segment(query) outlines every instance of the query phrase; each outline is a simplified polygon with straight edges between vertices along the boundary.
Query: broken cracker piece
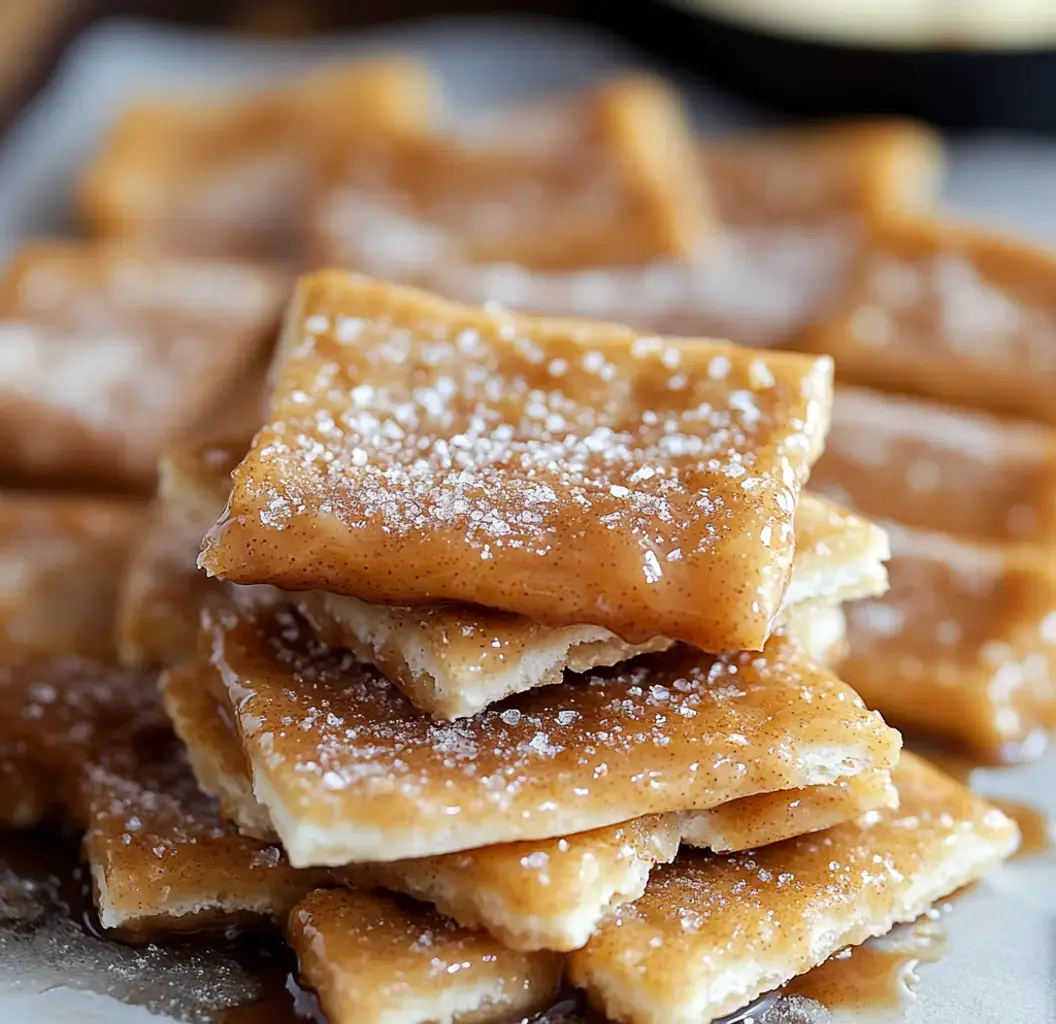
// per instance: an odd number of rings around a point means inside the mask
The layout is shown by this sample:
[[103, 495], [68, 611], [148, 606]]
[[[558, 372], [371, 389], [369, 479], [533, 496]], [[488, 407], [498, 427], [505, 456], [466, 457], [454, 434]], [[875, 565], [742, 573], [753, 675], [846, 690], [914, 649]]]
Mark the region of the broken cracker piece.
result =
[[803, 481], [820, 452], [827, 421], [830, 364], [784, 354], [754, 354], [720, 342], [647, 339], [626, 328], [520, 317], [457, 305], [424, 293], [336, 272], [302, 277], [274, 369], [275, 388], [268, 423], [235, 473], [229, 510], [209, 535], [200, 562], [210, 573], [240, 583], [266, 583], [292, 590], [320, 589], [385, 604], [477, 603], [554, 625], [600, 624], [631, 644], [662, 635], [713, 650], [761, 648], [779, 613], [792, 562], [794, 513]]
[[893, 553], [889, 568], [891, 587], [885, 595], [847, 606], [849, 654], [837, 668], [865, 701], [901, 726], [936, 733], [991, 757], [1008, 758], [1036, 747], [1046, 728], [1056, 724], [1056, 563], [1051, 552], [1031, 545], [985, 544], [888, 524]]
[[290, 912], [286, 938], [298, 956], [301, 980], [317, 992], [323, 1009], [332, 1024], [491, 1024], [518, 1018], [546, 1007], [558, 992], [562, 968], [562, 956], [548, 952], [518, 952], [507, 949], [486, 933], [464, 929], [422, 905], [385, 896], [339, 890], [320, 890], [310, 894]]
[[[450, 606], [407, 608], [373, 604], [322, 590], [290, 595], [292, 602], [325, 645], [350, 648], [360, 659], [376, 665], [419, 708], [441, 719], [469, 716], [514, 693], [560, 682], [566, 671], [577, 672], [614, 665], [637, 656], [670, 648], [674, 642], [659, 636], [640, 644], [628, 645], [610, 631], [598, 626], [549, 627], [521, 616]], [[780, 623], [796, 623], [807, 650], [823, 662], [837, 652], [843, 638], [843, 624], [837, 603], [882, 593], [888, 584], [883, 562], [890, 555], [886, 537], [879, 527], [820, 498], [805, 493], [796, 511], [796, 557]]]
[[829, 830], [744, 853], [718, 857], [683, 852], [675, 862], [655, 870], [642, 898], [619, 909], [602, 925], [585, 948], [568, 956], [569, 977], [608, 1018], [628, 1024], [693, 1024], [727, 1014], [821, 962], [841, 948], [887, 932], [895, 923], [915, 919], [934, 901], [973, 880], [1015, 851], [1019, 838], [1017, 827], [1003, 813], [918, 758], [904, 754], [893, 776], [900, 796], [899, 809], [874, 811]]
[[223, 686], [219, 698], [227, 701], [253, 777], [253, 788], [295, 865], [346, 863], [437, 854], [502, 842], [567, 835], [653, 813], [709, 807], [755, 793], [828, 783], [868, 769], [889, 767], [896, 758], [901, 739], [830, 673], [809, 661], [795, 640], [775, 636], [763, 654], [739, 653], [713, 657], [682, 648], [517, 696], [470, 719], [443, 724], [414, 709], [394, 686], [347, 654], [322, 649], [292, 612], [254, 613], [247, 611], [207, 614], [203, 650], [209, 650]]

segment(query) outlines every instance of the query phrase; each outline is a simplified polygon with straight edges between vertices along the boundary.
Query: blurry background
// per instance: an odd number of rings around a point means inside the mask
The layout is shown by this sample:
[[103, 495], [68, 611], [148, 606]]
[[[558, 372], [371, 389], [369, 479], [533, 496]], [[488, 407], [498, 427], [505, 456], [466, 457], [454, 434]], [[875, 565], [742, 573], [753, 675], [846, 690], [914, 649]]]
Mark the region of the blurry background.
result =
[[[460, 112], [512, 101], [528, 92], [577, 86], [624, 67], [658, 66], [682, 87], [699, 129], [708, 136], [782, 119], [881, 112], [917, 114], [953, 130], [947, 137], [949, 169], [940, 203], [946, 209], [1056, 245], [1056, 81], [1053, 52], [1055, 0], [828, 0], [692, 0], [623, 4], [598, 0], [523, 2], [389, 0], [385, 3], [293, 0], [124, 0], [0, 0], [0, 254], [5, 255], [24, 237], [72, 230], [71, 185], [120, 112], [150, 92], [175, 95], [314, 65], [335, 56], [389, 48], [423, 53], [443, 81], [452, 109]], [[1030, 860], [963, 905], [945, 969], [931, 971], [914, 1020], [931, 1024], [1000, 1018], [980, 1016], [977, 1008], [1016, 1007], [1009, 1020], [1045, 1020], [1052, 1004], [1054, 861]], [[980, 773], [985, 791], [1029, 801], [1049, 817], [1056, 812], [1051, 759], [1011, 770]], [[1005, 951], [997, 977], [987, 972], [995, 947]], [[202, 28], [229, 31], [201, 35]]]
[[0, 7], [0, 125], [44, 78], [64, 46], [90, 23], [104, 17], [137, 16], [177, 23], [222, 27], [268, 37], [301, 37], [422, 17], [506, 13], [540, 15], [602, 26], [662, 57], [680, 62], [699, 74], [755, 100], [801, 115], [908, 114], [956, 127], [997, 127], [1056, 132], [1056, 5], [1049, 0], [773, 0], [646, 0], [632, 4], [587, 0], [388, 0], [384, 4], [335, 0], [6, 0]]
[[[78, 167], [93, 153], [119, 110], [146, 94], [220, 85], [303, 68], [326, 58], [377, 48], [419, 48], [438, 66], [456, 110], [515, 99], [527, 90], [571, 88], [620, 67], [648, 65], [669, 74], [685, 92], [699, 131], [709, 136], [773, 121], [880, 112], [919, 116], [948, 129], [948, 172], [941, 199], [944, 208], [1056, 244], [1056, 4], [1046, 0], [900, 0], [886, 3], [808, 0], [650, 0], [628, 5], [592, 0], [390, 0], [386, 4], [324, 0], [2, 0], [0, 18], [0, 251], [8, 251], [15, 236], [69, 229], [68, 193]], [[201, 28], [227, 29], [202, 38]]]

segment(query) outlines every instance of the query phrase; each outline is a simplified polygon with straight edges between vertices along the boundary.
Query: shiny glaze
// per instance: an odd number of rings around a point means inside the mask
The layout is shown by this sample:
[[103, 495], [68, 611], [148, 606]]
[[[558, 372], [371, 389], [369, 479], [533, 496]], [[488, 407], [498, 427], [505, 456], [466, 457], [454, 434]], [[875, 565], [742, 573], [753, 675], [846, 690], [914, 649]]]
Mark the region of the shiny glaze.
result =
[[[561, 681], [563, 670], [584, 671], [671, 646], [671, 641], [659, 637], [635, 646], [625, 644], [607, 630], [594, 626], [549, 627], [518, 615], [450, 605], [413, 608], [377, 605], [320, 590], [288, 595], [324, 644], [349, 648], [362, 660], [375, 664], [419, 708], [439, 718], [465, 717], [514, 692]], [[174, 664], [194, 655], [200, 606], [226, 600], [230, 593], [193, 567], [201, 537], [222, 510], [230, 488], [230, 474], [251, 444], [248, 434], [244, 439], [178, 446], [169, 450], [161, 466], [161, 485], [148, 538], [136, 553], [126, 583], [119, 622], [122, 656], [134, 663]], [[795, 515], [797, 549], [782, 622], [793, 615], [809, 650], [815, 609], [799, 607], [805, 602], [844, 600], [879, 592], [886, 579], [878, 560], [887, 552], [872, 524], [811, 494], [804, 494]], [[826, 651], [810, 653], [823, 661], [832, 638], [821, 637]]]
[[683, 648], [514, 697], [474, 717], [454, 723], [438, 722], [415, 710], [390, 683], [349, 656], [312, 645], [297, 617], [282, 612], [270, 615], [229, 614], [214, 618], [204, 633], [260, 793], [294, 863], [333, 863], [445, 852], [498, 842], [569, 834], [651, 813], [711, 806], [754, 793], [827, 782], [869, 767], [888, 767], [896, 755], [901, 739], [828, 671], [810, 662], [793, 640], [775, 637], [763, 655], [744, 653], [712, 657]]
[[824, 832], [745, 853], [717, 858], [683, 852], [673, 864], [656, 868], [641, 899], [615, 912], [584, 949], [569, 956], [569, 974], [574, 984], [587, 989], [590, 1000], [619, 1019], [628, 1005], [646, 1008], [635, 1018], [682, 1024], [725, 1013], [812, 967], [845, 946], [854, 945], [923, 913], [931, 902], [977, 876], [1016, 849], [1018, 830], [1002, 813], [926, 763], [906, 753], [893, 774], [901, 799], [898, 809], [875, 811]]
[[486, 933], [462, 929], [425, 907], [391, 897], [338, 890], [318, 891], [309, 895], [291, 911], [287, 928], [288, 940], [298, 956], [302, 977], [317, 993], [330, 1024], [352, 1024], [364, 1020], [397, 1020], [401, 1010], [409, 1016], [421, 1013], [426, 1006], [440, 1019], [470, 1019], [481, 1024], [499, 1024], [551, 1004], [561, 982], [562, 956], [548, 952], [525, 953], [508, 950]]
[[779, 609], [792, 564], [794, 512], [803, 481], [820, 450], [827, 417], [830, 365], [787, 354], [760, 355], [712, 341], [669, 343], [621, 328], [528, 318], [452, 304], [433, 296], [332, 271], [302, 278], [282, 342], [268, 426], [237, 470], [228, 511], [208, 538], [201, 564], [213, 574], [241, 583], [270, 583], [290, 590], [322, 589], [380, 603], [424, 604], [452, 600], [512, 611], [552, 625], [601, 624], [632, 644], [663, 635], [713, 650], [762, 648]]

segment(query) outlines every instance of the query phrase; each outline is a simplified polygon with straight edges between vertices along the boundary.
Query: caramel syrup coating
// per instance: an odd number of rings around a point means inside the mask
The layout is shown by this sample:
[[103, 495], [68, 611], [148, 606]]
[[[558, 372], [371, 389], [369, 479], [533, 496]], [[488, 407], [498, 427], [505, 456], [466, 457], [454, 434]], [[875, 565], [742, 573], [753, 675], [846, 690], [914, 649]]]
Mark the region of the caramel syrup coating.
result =
[[1015, 824], [997, 809], [919, 758], [904, 753], [893, 776], [901, 798], [897, 809], [879, 810], [821, 832], [739, 854], [715, 857], [683, 851], [674, 863], [655, 868], [642, 898], [613, 912], [584, 949], [569, 955], [569, 976], [610, 1018], [630, 1024], [691, 1024], [726, 1014], [821, 962], [841, 948], [886, 932], [896, 923], [915, 919], [936, 899], [969, 882], [1014, 851], [1019, 839]]
[[810, 662], [792, 639], [776, 636], [763, 654], [738, 653], [712, 657], [685, 647], [516, 696], [464, 721], [440, 723], [415, 710], [394, 686], [347, 654], [319, 647], [293, 613], [241, 610], [207, 618], [202, 645], [216, 667], [261, 799], [294, 864], [333, 864], [435, 854], [513, 840], [566, 835], [656, 812], [709, 807], [755, 793], [828, 783], [869, 768], [888, 768], [896, 758], [901, 738], [828, 671]]
[[469, 1024], [495, 1024], [520, 1018], [548, 1005], [558, 991], [563, 961], [559, 954], [544, 952], [525, 953], [508, 950], [488, 934], [463, 929], [424, 906], [378, 894], [318, 890], [309, 895], [289, 913], [286, 937], [298, 956], [302, 979], [318, 993], [323, 1008], [331, 1024], [360, 1024], [365, 1021], [392, 1023], [428, 1020], [460, 1021]]
[[418, 604], [456, 601], [516, 612], [551, 625], [600, 624], [632, 644], [663, 635], [710, 650], [761, 649], [774, 624], [792, 566], [794, 514], [802, 485], [820, 451], [828, 416], [830, 363], [786, 354], [757, 354], [712, 341], [669, 342], [618, 327], [521, 317], [456, 304], [422, 293], [335, 271], [301, 278], [280, 346], [269, 421], [236, 471], [228, 510], [207, 539], [200, 564], [213, 574], [239, 583], [267, 583], [293, 590], [323, 589], [379, 603]]

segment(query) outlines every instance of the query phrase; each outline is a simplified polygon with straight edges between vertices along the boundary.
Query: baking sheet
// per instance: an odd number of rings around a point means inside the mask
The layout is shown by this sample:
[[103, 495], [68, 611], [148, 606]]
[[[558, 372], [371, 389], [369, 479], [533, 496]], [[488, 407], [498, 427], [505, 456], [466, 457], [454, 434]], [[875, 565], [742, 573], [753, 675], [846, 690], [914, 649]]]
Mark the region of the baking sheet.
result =
[[[124, 103], [143, 95], [230, 84], [300, 67], [328, 56], [382, 49], [412, 50], [427, 56], [442, 77], [453, 109], [471, 110], [482, 102], [501, 103], [541, 89], [576, 86], [618, 68], [644, 64], [629, 46], [600, 32], [536, 20], [447, 18], [331, 40], [296, 44], [236, 41], [224, 36], [125, 22], [101, 23], [78, 40], [43, 93], [22, 116], [0, 149], [0, 257], [27, 235], [69, 231], [74, 225], [68, 196], [76, 172]], [[1056, 1021], [1056, 854], [1011, 862], [954, 905], [948, 917], [949, 953], [937, 964], [921, 966], [917, 1001], [908, 1010], [833, 1018], [887, 1024], [1047, 1024]], [[0, 876], [0, 1020], [6, 1024], [75, 1021], [128, 1022], [188, 1019], [195, 1010], [186, 993], [206, 993], [220, 1007], [251, 991], [252, 982], [233, 963], [186, 964], [166, 953], [133, 958], [111, 951], [101, 958], [91, 941], [80, 940], [57, 919], [43, 928], [4, 930], [4, 879]], [[993, 136], [951, 140], [949, 182], [942, 201], [947, 208], [1056, 244], [1056, 143]], [[978, 773], [978, 790], [1027, 802], [1051, 820], [1056, 816], [1056, 752], [1030, 765]], [[702, 131], [717, 131], [765, 122], [763, 113], [677, 73]], [[131, 994], [139, 1006], [121, 1002]]]

